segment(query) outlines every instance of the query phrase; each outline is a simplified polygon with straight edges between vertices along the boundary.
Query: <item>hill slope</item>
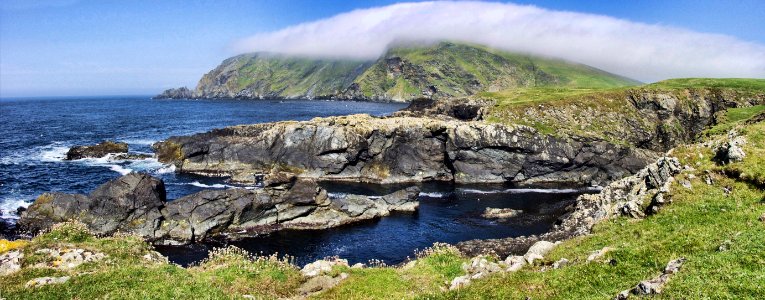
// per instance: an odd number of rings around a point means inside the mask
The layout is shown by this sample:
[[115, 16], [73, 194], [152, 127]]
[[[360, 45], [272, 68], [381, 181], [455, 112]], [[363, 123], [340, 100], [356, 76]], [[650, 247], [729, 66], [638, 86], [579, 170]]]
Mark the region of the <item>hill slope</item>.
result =
[[[431, 46], [393, 48], [376, 61], [301, 58], [263, 53], [245, 54], [226, 59], [221, 65], [203, 76], [193, 93], [195, 98], [310, 98], [353, 99], [387, 101], [405, 101], [422, 97], [442, 98], [468, 96], [484, 91], [504, 90], [520, 87], [556, 86], [593, 88], [600, 87], [616, 87], [639, 84], [635, 81], [584, 65], [500, 51], [481, 46], [446, 42], [442, 42]], [[174, 95], [171, 90], [164, 95]]]

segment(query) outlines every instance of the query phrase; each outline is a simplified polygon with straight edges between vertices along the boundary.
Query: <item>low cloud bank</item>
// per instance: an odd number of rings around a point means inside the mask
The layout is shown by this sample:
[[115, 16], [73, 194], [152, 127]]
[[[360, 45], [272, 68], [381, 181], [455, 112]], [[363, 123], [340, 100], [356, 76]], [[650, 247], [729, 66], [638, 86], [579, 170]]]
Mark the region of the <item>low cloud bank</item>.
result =
[[586, 64], [615, 73], [648, 82], [669, 78], [684, 77], [748, 77], [765, 78], [765, 45], [740, 40], [729, 36], [696, 32], [679, 28], [633, 22], [605, 16], [543, 9], [532, 6], [498, 3], [474, 2], [424, 2], [420, 3], [405, 3], [348, 12], [325, 19], [291, 26], [276, 31], [260, 33], [236, 42], [233, 49], [238, 53], [264, 51], [315, 57], [370, 59], [378, 58], [391, 43], [403, 41], [428, 41], [451, 40], [478, 43], [497, 48], [565, 59]]

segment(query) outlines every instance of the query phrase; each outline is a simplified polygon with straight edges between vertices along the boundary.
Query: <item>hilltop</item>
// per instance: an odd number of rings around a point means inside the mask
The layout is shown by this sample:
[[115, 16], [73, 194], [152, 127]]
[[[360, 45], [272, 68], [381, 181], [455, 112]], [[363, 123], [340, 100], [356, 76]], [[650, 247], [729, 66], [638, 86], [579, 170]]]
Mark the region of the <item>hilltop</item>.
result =
[[491, 92], [519, 88], [542, 87], [593, 88], [606, 88], [636, 85], [637, 81], [613, 74], [588, 66], [559, 60], [503, 51], [483, 46], [449, 42], [442, 42], [428, 46], [391, 47], [380, 59], [372, 61], [297, 57], [266, 53], [243, 54], [225, 60], [215, 69], [204, 75], [193, 92], [177, 89], [167, 90], [157, 98], [232, 98], [255, 99], [267, 98], [288, 99], [298, 98], [319, 99], [353, 99], [379, 101], [408, 101], [418, 98], [446, 98], [470, 96], [482, 92]]

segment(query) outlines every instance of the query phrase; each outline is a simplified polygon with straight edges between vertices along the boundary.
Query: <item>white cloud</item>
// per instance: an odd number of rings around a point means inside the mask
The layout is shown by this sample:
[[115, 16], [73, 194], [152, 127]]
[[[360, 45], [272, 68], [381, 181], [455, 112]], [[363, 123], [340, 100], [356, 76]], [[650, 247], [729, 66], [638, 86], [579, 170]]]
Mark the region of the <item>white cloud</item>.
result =
[[399, 40], [452, 40], [479, 43], [498, 48], [560, 58], [586, 64], [643, 81], [651, 81], [680, 77], [750, 77], [765, 78], [765, 46], [724, 35], [701, 33], [674, 27], [638, 23], [600, 15], [548, 10], [535, 7], [500, 3], [472, 2], [425, 2], [421, 3], [404, 3], [368, 9], [356, 10], [313, 22], [304, 23], [271, 32], [260, 33], [236, 42], [234, 48], [236, 52], [266, 51], [297, 55], [371, 59], [379, 57], [390, 43]]

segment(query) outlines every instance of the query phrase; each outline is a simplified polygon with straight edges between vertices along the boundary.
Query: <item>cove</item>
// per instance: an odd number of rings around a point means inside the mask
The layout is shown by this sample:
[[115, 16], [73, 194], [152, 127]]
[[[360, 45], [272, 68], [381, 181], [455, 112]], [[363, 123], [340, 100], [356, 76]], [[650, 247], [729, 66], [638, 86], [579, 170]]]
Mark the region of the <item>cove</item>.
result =
[[[436, 242], [453, 243], [474, 239], [487, 239], [513, 237], [547, 232], [578, 195], [594, 191], [586, 189], [556, 189], [548, 187], [541, 189], [518, 188], [504, 185], [455, 185], [444, 183], [422, 183], [419, 210], [414, 213], [394, 213], [389, 216], [374, 220], [325, 230], [285, 230], [262, 236], [224, 243], [208, 243], [177, 247], [163, 246], [157, 247], [158, 251], [169, 258], [171, 262], [186, 266], [203, 260], [213, 248], [231, 245], [242, 248], [254, 254], [266, 255], [277, 254], [281, 256], [288, 255], [294, 259], [294, 263], [301, 266], [321, 258], [335, 256], [346, 259], [351, 263], [367, 263], [371, 260], [380, 261], [388, 265], [395, 265], [415, 256], [415, 252], [431, 246]], [[382, 194], [406, 186], [338, 183], [324, 183], [324, 187], [331, 193]], [[505, 220], [487, 219], [480, 215], [488, 207], [495, 208], [510, 208], [524, 211], [520, 215]]]

